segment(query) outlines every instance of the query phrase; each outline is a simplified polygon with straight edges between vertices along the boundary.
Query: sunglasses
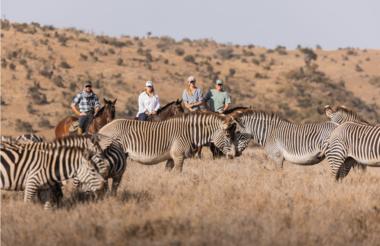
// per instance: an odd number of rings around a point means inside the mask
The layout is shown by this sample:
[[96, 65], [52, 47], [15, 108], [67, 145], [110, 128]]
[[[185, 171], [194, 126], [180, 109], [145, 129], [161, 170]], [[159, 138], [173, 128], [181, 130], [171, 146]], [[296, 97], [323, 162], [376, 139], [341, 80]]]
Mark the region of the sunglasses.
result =
[[87, 86], [84, 87], [86, 88], [92, 88], [92, 86], [91, 85], [87, 85]]

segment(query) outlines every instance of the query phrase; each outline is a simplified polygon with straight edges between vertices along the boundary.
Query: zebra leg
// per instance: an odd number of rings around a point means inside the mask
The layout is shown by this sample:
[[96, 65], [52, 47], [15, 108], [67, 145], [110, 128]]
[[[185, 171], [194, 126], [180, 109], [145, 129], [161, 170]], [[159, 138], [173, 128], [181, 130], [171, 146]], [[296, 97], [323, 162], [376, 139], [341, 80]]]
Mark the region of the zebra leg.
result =
[[351, 158], [347, 158], [341, 166], [340, 166], [336, 175], [336, 181], [341, 180], [348, 175], [349, 172], [352, 166], [355, 165], [356, 161], [355, 160]]
[[352, 165], [352, 161], [350, 161], [346, 162], [347, 156], [347, 151], [345, 147], [338, 141], [334, 141], [329, 147], [326, 152], [326, 157], [329, 163], [332, 173], [337, 181], [345, 177], [348, 173]]
[[362, 172], [366, 172], [367, 168], [367, 166], [359, 163], [355, 161], [352, 162], [352, 167], [354, 170], [358, 170]]
[[183, 168], [184, 157], [182, 156], [178, 156], [173, 158], [174, 164], [174, 171], [177, 173], [181, 173]]
[[122, 175], [115, 177], [112, 178], [112, 185], [111, 192], [111, 196], [116, 196], [117, 194], [117, 190], [121, 181], [122, 177]]
[[27, 203], [32, 202], [33, 200], [36, 196], [38, 192], [38, 190], [39, 184], [37, 179], [33, 178], [28, 178], [26, 182], [26, 184], [24, 192], [24, 202]]
[[167, 171], [171, 171], [174, 167], [174, 163], [173, 159], [168, 159], [170, 160], [167, 160], [165, 167], [165, 168]]

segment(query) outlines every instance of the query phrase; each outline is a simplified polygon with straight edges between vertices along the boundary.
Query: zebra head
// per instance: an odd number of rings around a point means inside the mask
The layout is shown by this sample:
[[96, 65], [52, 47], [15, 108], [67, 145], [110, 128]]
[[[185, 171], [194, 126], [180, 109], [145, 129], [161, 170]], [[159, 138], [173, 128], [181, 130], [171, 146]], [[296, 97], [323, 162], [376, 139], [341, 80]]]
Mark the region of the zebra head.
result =
[[325, 115], [330, 119], [330, 121], [338, 124], [342, 124], [349, 121], [359, 123], [365, 124], [369, 124], [367, 121], [362, 118], [355, 112], [343, 106], [339, 106], [334, 110], [330, 105], [326, 105], [324, 108]]
[[251, 139], [251, 135], [249, 134], [238, 132], [237, 133], [236, 131], [234, 140], [236, 148], [236, 156], [240, 156], [245, 149], [247, 148], [249, 143]]
[[76, 179], [81, 183], [88, 189], [96, 193], [100, 193], [103, 191], [105, 184], [105, 179], [100, 173], [99, 166], [105, 166], [104, 160], [101, 155], [98, 154], [89, 150], [85, 150], [83, 153], [82, 160], [80, 167], [79, 167], [76, 175]]
[[235, 139], [235, 133], [237, 125], [237, 122], [230, 117], [226, 119], [226, 120], [223, 124], [222, 128], [217, 130], [213, 135], [211, 141], [213, 144], [225, 154], [227, 158], [231, 159], [236, 156], [236, 147], [234, 139]]

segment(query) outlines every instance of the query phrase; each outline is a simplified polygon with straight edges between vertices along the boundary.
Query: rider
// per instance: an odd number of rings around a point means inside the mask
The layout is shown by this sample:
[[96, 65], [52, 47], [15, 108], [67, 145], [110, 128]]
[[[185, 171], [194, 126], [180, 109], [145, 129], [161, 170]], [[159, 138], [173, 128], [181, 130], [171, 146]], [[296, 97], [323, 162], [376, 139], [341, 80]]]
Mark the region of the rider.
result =
[[[72, 109], [75, 114], [79, 116], [79, 123], [78, 134], [80, 135], [85, 132], [86, 132], [88, 124], [89, 124], [92, 118], [99, 110], [101, 106], [101, 105], [97, 96], [92, 90], [92, 85], [91, 81], [86, 81], [84, 84], [84, 88], [82, 92], [78, 93], [73, 99], [71, 106]], [[79, 107], [79, 112], [76, 106], [78, 105]]]
[[210, 89], [204, 98], [204, 102], [208, 102], [210, 110], [214, 112], [222, 113], [226, 110], [227, 110], [231, 101], [229, 94], [223, 89], [223, 82], [221, 79], [217, 79], [216, 82], [216, 88], [214, 89]]
[[194, 76], [191, 76], [187, 79], [186, 88], [183, 92], [182, 97], [185, 107], [190, 111], [196, 111], [202, 109], [204, 104], [203, 99], [202, 93], [201, 89], [196, 86], [196, 80]]
[[152, 81], [147, 81], [145, 85], [145, 90], [139, 95], [138, 100], [138, 105], [139, 107], [137, 115], [138, 120], [145, 121], [147, 120], [149, 115], [153, 115], [156, 114], [160, 106], [159, 99], [158, 95], [155, 94], [154, 86]]

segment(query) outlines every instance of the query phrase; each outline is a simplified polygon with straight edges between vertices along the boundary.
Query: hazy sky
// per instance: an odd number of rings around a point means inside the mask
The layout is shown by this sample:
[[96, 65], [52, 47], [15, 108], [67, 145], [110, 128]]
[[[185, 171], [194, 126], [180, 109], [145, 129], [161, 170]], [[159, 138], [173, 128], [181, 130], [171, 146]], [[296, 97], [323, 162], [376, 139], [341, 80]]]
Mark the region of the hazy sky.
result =
[[186, 1], [176, 0], [102, 0], [1, 0], [1, 16], [13, 21], [24, 22], [34, 21], [59, 27], [74, 27], [99, 34], [143, 36], [150, 30], [154, 35], [166, 35], [179, 39], [187, 37], [192, 39], [211, 38], [220, 42], [229, 42], [243, 44], [254, 44], [271, 48], [281, 44], [291, 49], [298, 45], [314, 47], [317, 43], [327, 49], [334, 49], [340, 47], [380, 48], [380, 0], [234, 0], [190, 0]]

